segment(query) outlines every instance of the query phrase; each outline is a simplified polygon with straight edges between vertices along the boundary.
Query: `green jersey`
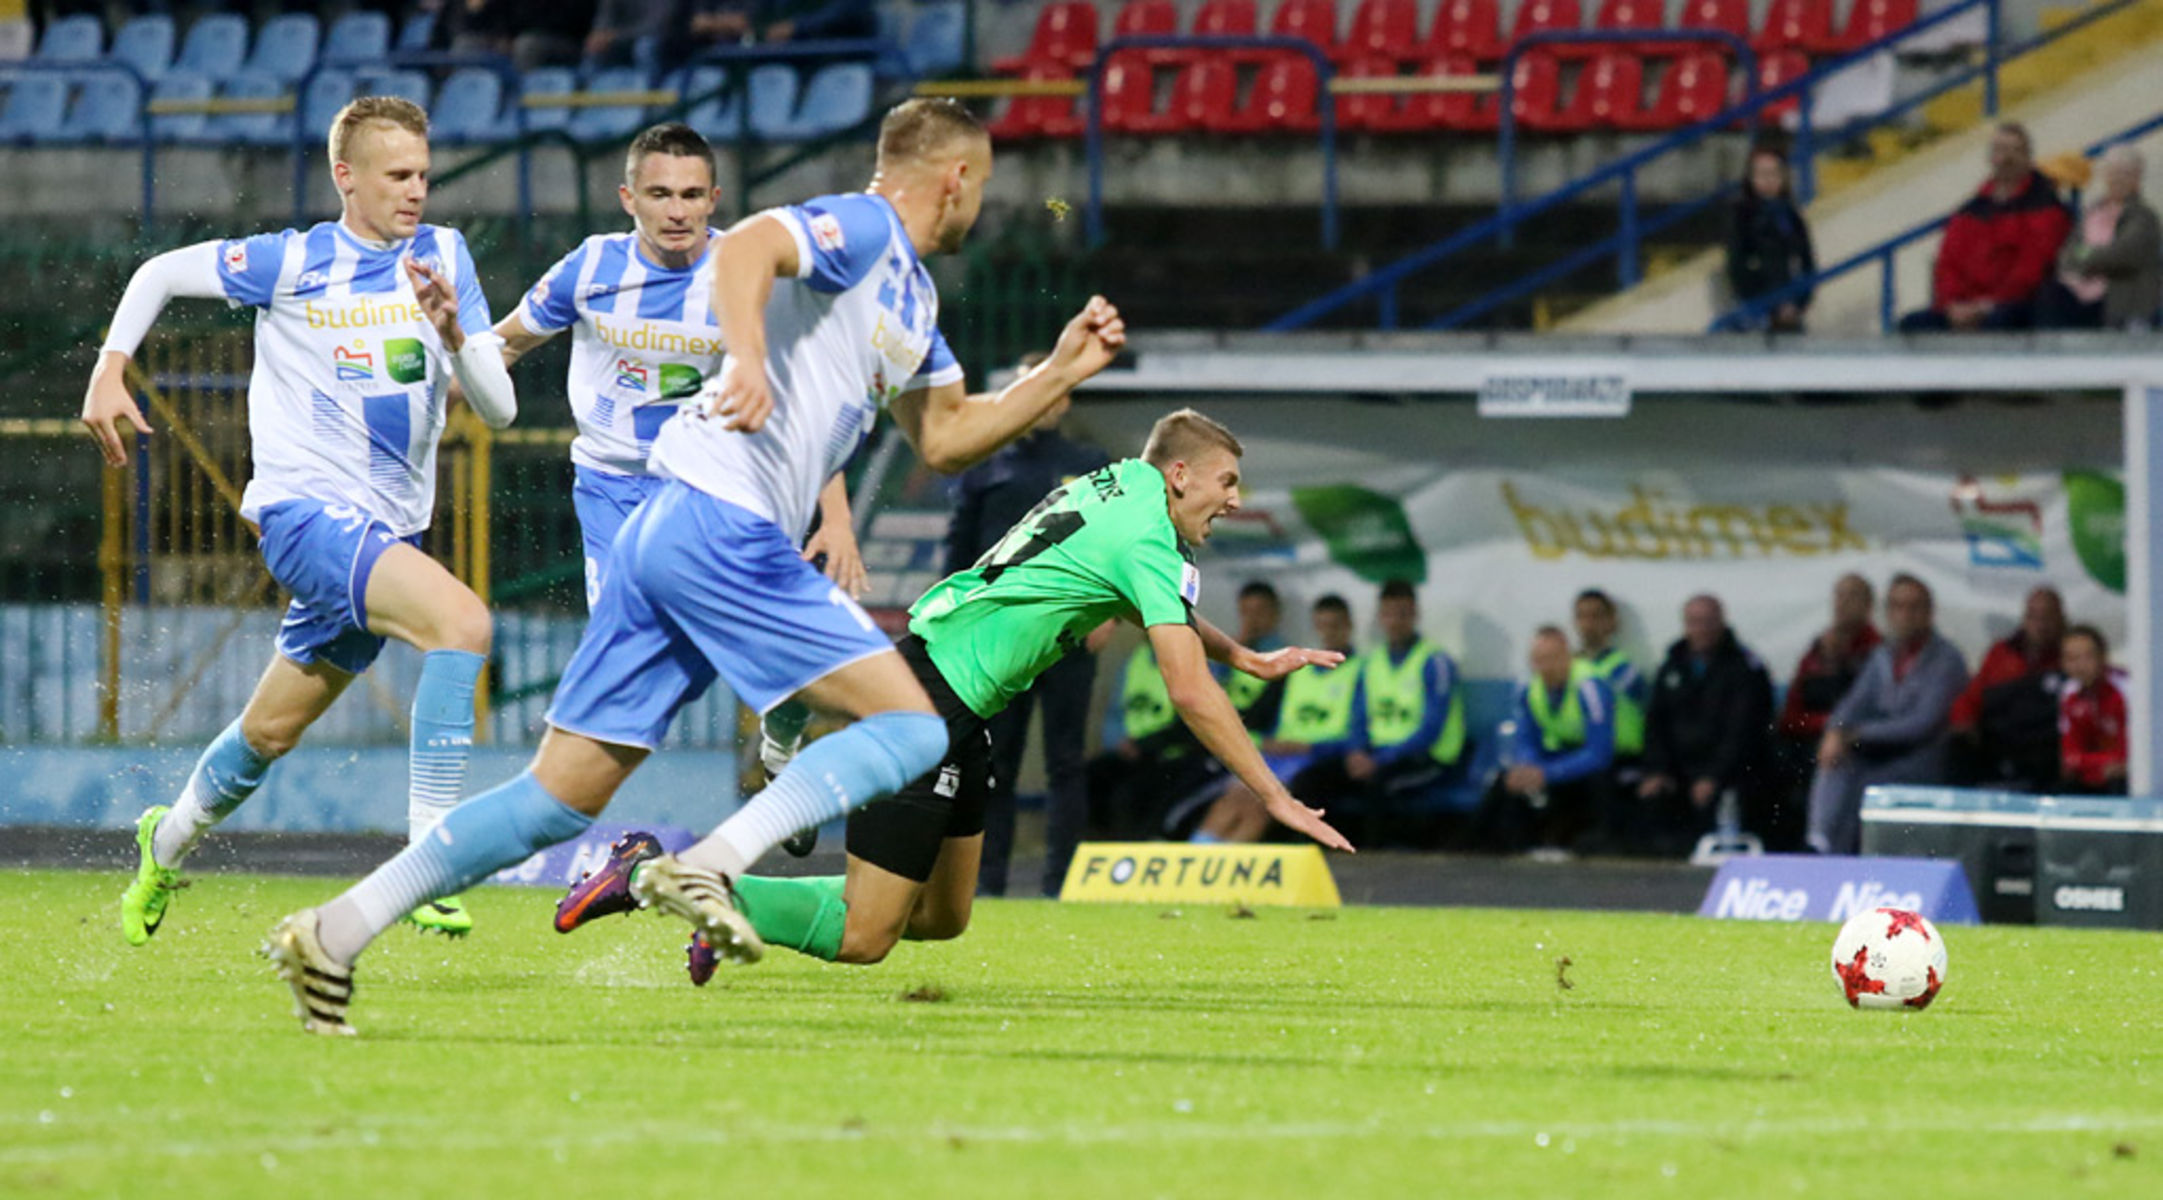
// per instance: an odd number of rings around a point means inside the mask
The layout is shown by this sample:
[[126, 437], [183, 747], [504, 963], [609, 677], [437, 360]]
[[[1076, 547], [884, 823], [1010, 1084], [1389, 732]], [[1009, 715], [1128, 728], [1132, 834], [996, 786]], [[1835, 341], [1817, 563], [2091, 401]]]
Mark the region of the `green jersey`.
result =
[[1170, 520], [1165, 480], [1156, 468], [1139, 459], [1120, 460], [1053, 491], [974, 564], [936, 584], [911, 609], [910, 631], [924, 641], [930, 658], [957, 696], [980, 716], [992, 716], [1106, 619], [1132, 616], [1143, 626], [1190, 623], [1200, 577]]

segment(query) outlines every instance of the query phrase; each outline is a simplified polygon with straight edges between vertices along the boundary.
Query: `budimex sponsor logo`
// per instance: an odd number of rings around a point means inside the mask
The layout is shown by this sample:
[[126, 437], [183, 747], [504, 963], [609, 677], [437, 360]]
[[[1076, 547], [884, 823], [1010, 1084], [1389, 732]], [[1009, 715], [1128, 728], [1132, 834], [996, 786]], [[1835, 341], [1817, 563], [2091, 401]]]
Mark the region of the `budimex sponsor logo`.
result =
[[596, 318], [592, 321], [596, 335], [604, 344], [625, 350], [694, 356], [718, 356], [725, 350], [719, 336], [694, 336], [655, 322], [622, 323]]
[[310, 329], [365, 329], [383, 326], [421, 323], [426, 320], [419, 306], [411, 301], [360, 299], [335, 303], [310, 301], [304, 302], [303, 310]]

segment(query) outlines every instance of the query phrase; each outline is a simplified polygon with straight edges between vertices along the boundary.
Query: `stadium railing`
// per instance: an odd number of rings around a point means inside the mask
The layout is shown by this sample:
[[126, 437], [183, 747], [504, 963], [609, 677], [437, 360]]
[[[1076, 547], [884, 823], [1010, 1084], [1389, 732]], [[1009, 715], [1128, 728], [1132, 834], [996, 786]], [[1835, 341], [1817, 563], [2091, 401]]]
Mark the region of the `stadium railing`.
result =
[[[1797, 126], [1792, 147], [1799, 196], [1806, 204], [1815, 190], [1815, 149], [1826, 140], [1851, 138], [1897, 120], [1941, 95], [1980, 82], [1985, 116], [1997, 115], [2000, 67], [2142, 0], [2103, 0], [2053, 28], [2010, 46], [2001, 37], [2000, 0], [1960, 0], [1880, 39], [1814, 65], [1809, 73], [1772, 89], [1754, 90], [1742, 101], [1544, 194], [1521, 202], [1505, 186], [1501, 205], [1493, 215], [1273, 319], [1261, 328], [1274, 332], [1302, 329], [1353, 304], [1373, 299], [1380, 329], [1398, 328], [1397, 288], [1407, 280], [1487, 242], [1502, 243], [1530, 220], [1606, 187], [1618, 187], [1629, 197], [1636, 172], [1719, 134], [1759, 126], [1770, 111], [1791, 102], [1797, 106]], [[1980, 11], [1986, 18], [1984, 54], [1977, 60], [1879, 112], [1847, 123], [1835, 130], [1818, 130], [1812, 118], [1812, 93], [1831, 76], [1896, 48], [1902, 41]], [[1431, 329], [1456, 329], [1557, 280], [1611, 259], [1617, 262], [1617, 285], [1624, 290], [1641, 281], [1638, 250], [1645, 239], [1709, 209], [1732, 193], [1732, 185], [1722, 184], [1700, 197], [1674, 204], [1647, 218], [1633, 202], [1624, 205], [1618, 232], [1449, 310], [1423, 325]], [[1512, 179], [1513, 165], [1504, 162], [1504, 179]]]
[[[1874, 264], [1879, 270], [1879, 313], [1882, 333], [1894, 331], [1899, 309], [1895, 274], [1896, 257], [1901, 250], [1944, 229], [1953, 214], [1948, 212], [1925, 221], [1785, 287], [1741, 303], [1716, 318], [1708, 327], [1708, 333], [1749, 331], [1782, 304], [1800, 298], [1831, 281]], [[2083, 157], [2093, 157], [2116, 145], [2134, 142], [2163, 127], [2163, 111], [2094, 142], [2082, 149]]]

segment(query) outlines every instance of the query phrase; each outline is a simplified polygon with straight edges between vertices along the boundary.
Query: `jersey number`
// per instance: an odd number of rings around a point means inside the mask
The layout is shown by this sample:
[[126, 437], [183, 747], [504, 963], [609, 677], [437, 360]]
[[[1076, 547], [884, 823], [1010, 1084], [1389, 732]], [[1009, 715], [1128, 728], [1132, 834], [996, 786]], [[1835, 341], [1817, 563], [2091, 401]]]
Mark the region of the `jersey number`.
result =
[[1019, 525], [989, 551], [981, 565], [984, 584], [990, 584], [1008, 569], [1020, 566], [1070, 537], [1086, 523], [1081, 512], [1069, 509], [1047, 514], [1035, 522], [1026, 539], [1016, 540], [1023, 529]]

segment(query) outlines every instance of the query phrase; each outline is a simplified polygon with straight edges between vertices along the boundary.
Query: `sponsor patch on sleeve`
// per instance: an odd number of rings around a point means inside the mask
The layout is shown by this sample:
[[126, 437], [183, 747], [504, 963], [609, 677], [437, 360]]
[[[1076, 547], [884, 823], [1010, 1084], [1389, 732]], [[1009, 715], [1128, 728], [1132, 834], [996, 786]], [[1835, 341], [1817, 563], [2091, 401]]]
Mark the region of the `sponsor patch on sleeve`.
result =
[[839, 251], [843, 246], [845, 240], [841, 224], [835, 216], [829, 213], [819, 213], [812, 216], [809, 225], [815, 245], [819, 249], [830, 252]]
[[224, 250], [224, 263], [228, 273], [241, 274], [247, 270], [249, 258], [245, 240], [236, 239], [226, 243]]
[[1183, 599], [1190, 605], [1198, 604], [1200, 578], [1198, 569], [1192, 562], [1183, 564], [1180, 589]]

